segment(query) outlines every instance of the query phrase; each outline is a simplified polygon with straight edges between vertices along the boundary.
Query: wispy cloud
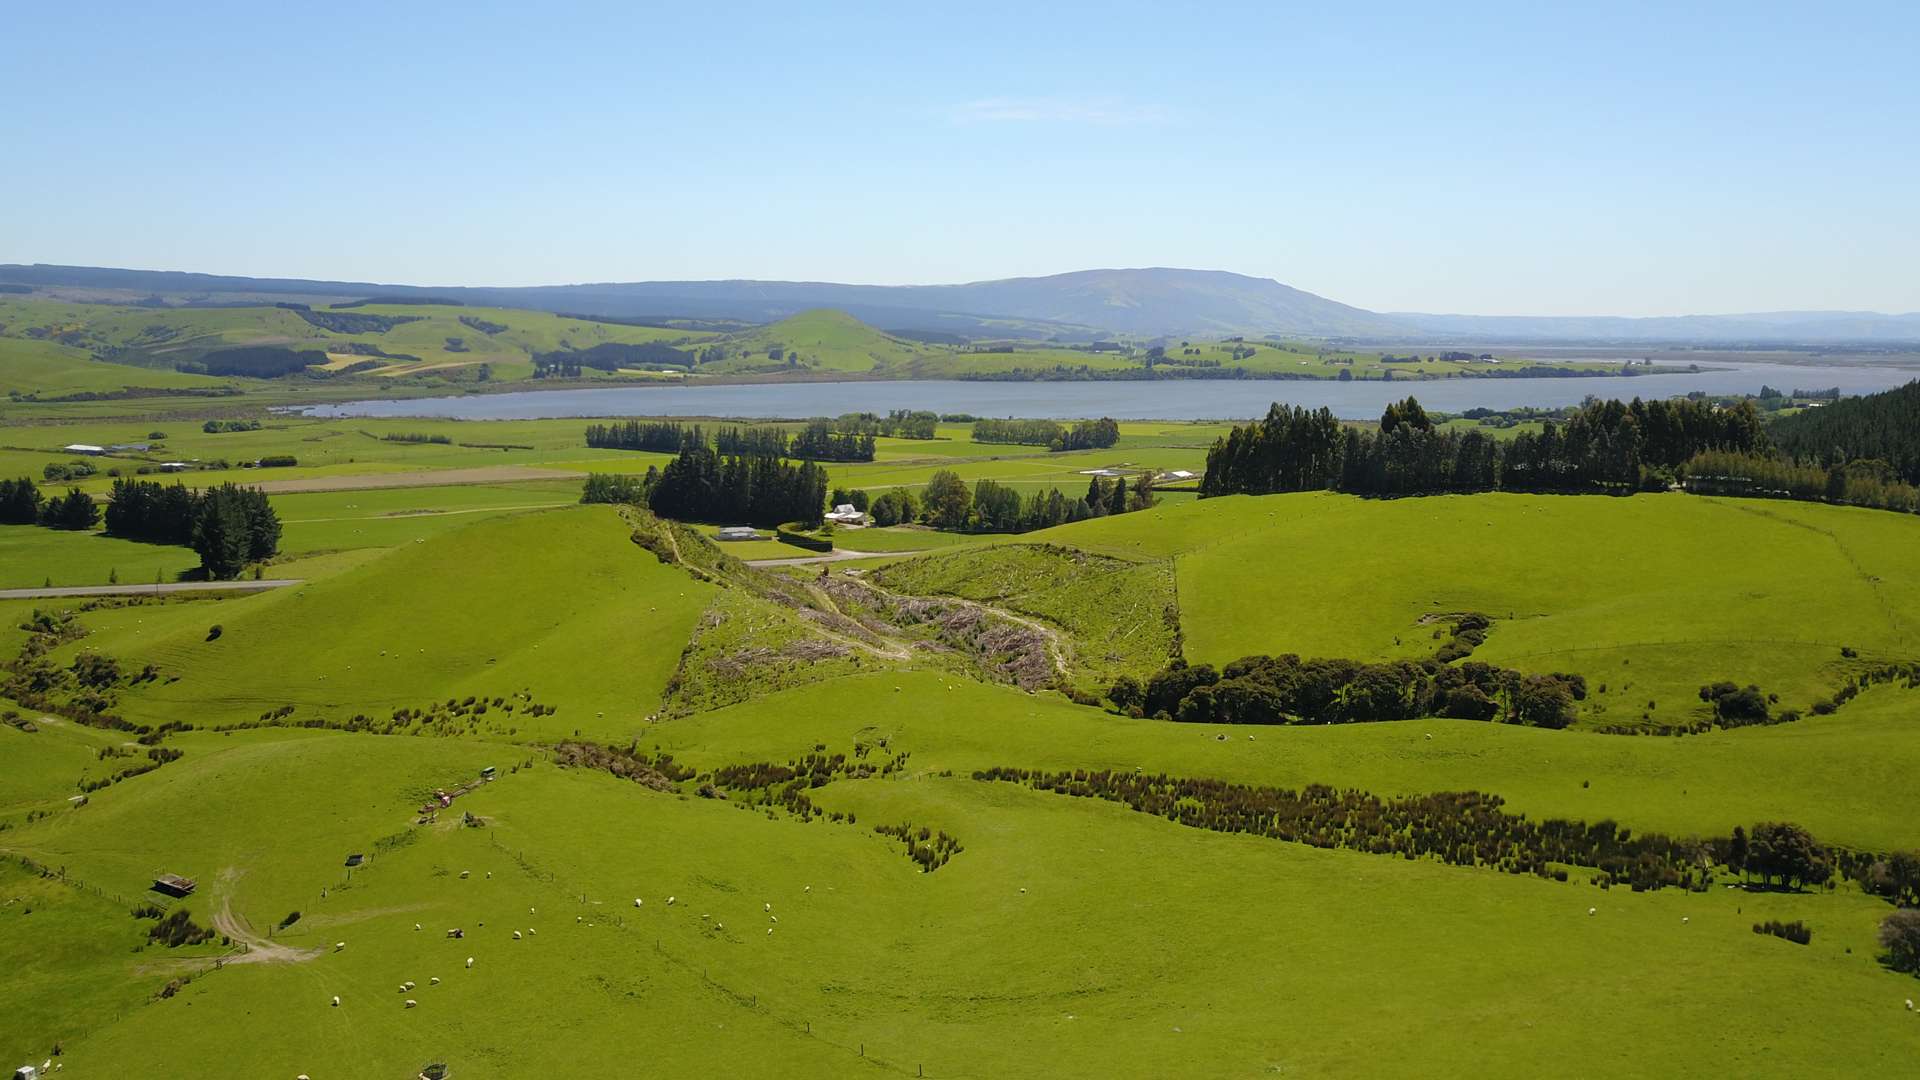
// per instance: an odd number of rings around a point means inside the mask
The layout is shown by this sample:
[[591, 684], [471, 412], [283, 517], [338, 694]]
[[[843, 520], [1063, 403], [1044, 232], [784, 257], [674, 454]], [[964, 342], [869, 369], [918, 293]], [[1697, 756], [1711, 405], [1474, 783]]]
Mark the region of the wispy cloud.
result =
[[997, 123], [1036, 123], [1075, 124], [1122, 127], [1169, 123], [1174, 117], [1174, 111], [1165, 105], [1132, 103], [1110, 99], [1035, 98], [1011, 98], [1001, 97], [976, 100], [959, 104], [951, 110], [952, 121], [962, 124]]

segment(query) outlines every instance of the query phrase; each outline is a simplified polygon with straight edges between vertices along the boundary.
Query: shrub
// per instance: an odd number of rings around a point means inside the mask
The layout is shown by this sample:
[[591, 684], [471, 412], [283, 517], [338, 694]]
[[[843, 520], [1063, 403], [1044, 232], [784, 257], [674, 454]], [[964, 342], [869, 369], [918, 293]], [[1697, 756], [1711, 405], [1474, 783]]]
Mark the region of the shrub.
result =
[[832, 539], [806, 535], [803, 525], [790, 522], [779, 525], [776, 530], [776, 539], [782, 542], [816, 552], [830, 552], [835, 548]]
[[1770, 934], [1803, 945], [1809, 944], [1812, 936], [1812, 930], [1800, 921], [1784, 922], [1777, 920], [1770, 920], [1752, 925], [1755, 934]]
[[1881, 921], [1878, 931], [1878, 943], [1884, 951], [1883, 959], [1896, 970], [1920, 975], [1920, 909], [1902, 909], [1890, 913]]
[[284, 930], [300, 920], [302, 913], [296, 910], [291, 912], [280, 920], [278, 927]]
[[210, 940], [215, 936], [213, 930], [195, 925], [184, 908], [173, 911], [148, 929], [150, 941], [160, 942], [171, 948], [186, 945], [199, 944]]
[[1768, 698], [1754, 684], [1741, 688], [1730, 682], [1723, 681], [1700, 687], [1699, 699], [1712, 706], [1717, 721], [1725, 728], [1766, 723], [1770, 720]]

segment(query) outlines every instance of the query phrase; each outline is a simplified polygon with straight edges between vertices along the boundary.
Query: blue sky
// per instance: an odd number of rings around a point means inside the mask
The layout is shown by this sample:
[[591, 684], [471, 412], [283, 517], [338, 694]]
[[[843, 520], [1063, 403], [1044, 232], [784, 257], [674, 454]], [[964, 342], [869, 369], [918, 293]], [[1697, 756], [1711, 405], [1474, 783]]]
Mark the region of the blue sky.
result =
[[263, 4], [10, 5], [0, 90], [0, 259], [433, 284], [501, 284], [728, 277], [903, 283], [972, 280], [1107, 266], [1167, 265], [1237, 270], [1377, 310], [1640, 315], [1805, 308], [1920, 309], [1920, 4], [1457, 5], [1217, 4], [786, 4], [310, 5], [295, 17]]

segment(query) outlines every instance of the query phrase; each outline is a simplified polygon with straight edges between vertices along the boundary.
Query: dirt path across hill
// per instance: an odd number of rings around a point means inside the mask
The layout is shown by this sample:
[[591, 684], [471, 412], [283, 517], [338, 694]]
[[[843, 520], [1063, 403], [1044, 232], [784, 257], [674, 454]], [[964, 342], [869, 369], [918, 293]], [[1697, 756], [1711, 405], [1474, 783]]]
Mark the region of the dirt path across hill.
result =
[[323, 954], [321, 948], [301, 949], [292, 948], [255, 935], [243, 920], [232, 912], [230, 889], [240, 875], [236, 869], [228, 868], [221, 873], [219, 887], [223, 895], [219, 906], [212, 916], [214, 928], [232, 941], [246, 946], [245, 951], [222, 960], [224, 965], [247, 964], [297, 963], [314, 959]]

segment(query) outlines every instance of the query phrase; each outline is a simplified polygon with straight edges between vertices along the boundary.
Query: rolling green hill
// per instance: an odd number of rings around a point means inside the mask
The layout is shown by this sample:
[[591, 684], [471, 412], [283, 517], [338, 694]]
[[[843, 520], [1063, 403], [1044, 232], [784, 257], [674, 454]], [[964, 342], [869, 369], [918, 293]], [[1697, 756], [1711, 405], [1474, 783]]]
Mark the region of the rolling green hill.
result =
[[[40, 1062], [58, 1041], [64, 1075], [403, 1076], [442, 1060], [456, 1076], [685, 1074], [784, 1077], [1534, 1075], [1570, 1060], [1582, 1076], [1897, 1074], [1920, 1055], [1912, 978], [1881, 966], [1874, 934], [1891, 905], [1847, 879], [1823, 889], [1748, 888], [1700, 842], [1764, 820], [1790, 819], [1841, 851], [1920, 847], [1920, 689], [1882, 681], [1828, 716], [1681, 738], [1602, 734], [1595, 727], [1696, 710], [1699, 681], [1753, 678], [1794, 706], [1877, 659], [1912, 659], [1919, 570], [1910, 515], [1671, 494], [1608, 498], [1489, 495], [1375, 501], [1318, 493], [1177, 503], [1015, 538], [984, 538], [907, 560], [748, 570], [685, 530], [601, 506], [525, 509], [568, 492], [542, 482], [279, 495], [290, 546], [349, 553], [310, 560], [307, 584], [246, 597], [0, 602], [0, 660], [20, 655], [33, 610], [72, 606], [85, 633], [46, 654], [56, 672], [91, 654], [119, 660], [109, 711], [139, 725], [194, 724], [145, 737], [18, 708], [0, 737], [0, 1054]], [[1594, 691], [1572, 730], [1441, 719], [1322, 726], [1230, 726], [1138, 719], [1007, 684], [1001, 662], [1036, 655], [1080, 691], [1182, 652], [1197, 664], [1260, 650], [1421, 659], [1438, 647], [1428, 615], [1468, 610], [1495, 616], [1476, 661], [1586, 674]], [[1695, 890], [1602, 884], [1595, 867], [1557, 862], [1543, 875], [1356, 848], [1342, 833], [1296, 842], [1203, 827], [1200, 819], [981, 775], [994, 768], [1194, 778], [1230, 793], [1268, 786], [1445, 804], [1467, 791], [1497, 797], [1497, 814], [1674, 837], [1710, 880]], [[388, 443], [408, 422], [294, 425], [204, 438], [349, 447], [323, 468], [378, 470], [478, 453], [455, 444]], [[412, 426], [530, 447], [542, 462], [579, 456], [577, 423]], [[214, 932], [206, 942], [168, 948], [134, 910], [153, 901]], [[1194, 452], [1187, 427], [1138, 427], [1124, 454]], [[146, 888], [163, 871], [196, 879], [193, 896], [171, 901]], [[1804, 921], [1810, 945], [1752, 932], [1760, 920]], [[926, 870], [907, 851], [945, 834], [948, 859]], [[52, 538], [29, 559], [100, 539], [21, 526]], [[907, 459], [862, 468], [904, 482]], [[1791, 999], [1798, 1023], [1752, 1004]], [[68, 797], [149, 761], [153, 769]]]
[[1472, 658], [1530, 671], [1583, 673], [1595, 691], [1581, 709], [1585, 724], [1632, 725], [1681, 722], [1699, 712], [1698, 686], [1723, 679], [1756, 684], [1780, 697], [1779, 708], [1802, 710], [1833, 693], [1857, 666], [1840, 653], [1844, 646], [1872, 659], [1904, 660], [1920, 648], [1919, 562], [1912, 518], [1869, 510], [1791, 503], [1652, 494], [1627, 498], [1502, 495], [1376, 500], [1320, 493], [1217, 499], [1063, 527], [1034, 538], [1175, 562], [1187, 658], [1218, 665], [1254, 653], [1387, 659], [1429, 657], [1442, 643], [1433, 617], [1468, 611], [1490, 615], [1494, 626]]
[[135, 388], [167, 392], [193, 391], [220, 392], [232, 386], [234, 380], [99, 361], [83, 349], [47, 341], [0, 338], [0, 395], [34, 395], [45, 398], [57, 398], [75, 395], [124, 393]]

